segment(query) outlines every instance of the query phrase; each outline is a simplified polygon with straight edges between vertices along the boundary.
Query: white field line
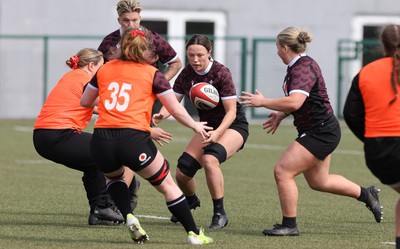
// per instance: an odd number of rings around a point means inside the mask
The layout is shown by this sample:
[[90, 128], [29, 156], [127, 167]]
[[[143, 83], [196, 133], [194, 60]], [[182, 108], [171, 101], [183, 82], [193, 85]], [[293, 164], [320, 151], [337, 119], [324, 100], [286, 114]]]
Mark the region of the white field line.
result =
[[162, 220], [168, 220], [171, 218], [169, 217], [158, 216], [148, 215], [137, 215], [135, 214], [136, 217], [143, 218], [155, 219]]
[[[262, 144], [258, 144], [246, 143], [245, 145], [245, 149], [247, 148], [263, 150], [276, 150], [283, 151], [288, 147], [284, 146], [276, 145]], [[334, 151], [334, 155], [335, 153], [340, 154], [351, 155], [355, 155], [359, 156], [360, 155], [364, 155], [364, 152], [359, 150], [342, 150], [338, 149]], [[188, 139], [175, 137], [172, 142], [186, 143], [190, 141]]]
[[[277, 150], [282, 151], [286, 149], [286, 147], [284, 146], [275, 145], [261, 144], [255, 144], [247, 143], [244, 148], [248, 148], [262, 150]], [[354, 155], [363, 155], [363, 151], [349, 150], [335, 150], [335, 153], [341, 154]], [[40, 164], [48, 162], [50, 162], [46, 160], [16, 160], [16, 162], [26, 164]], [[135, 215], [135, 216], [143, 218], [163, 220], [168, 220], [171, 218], [169, 217], [158, 216], [150, 215]], [[16, 126], [15, 125], [14, 130], [22, 132], [32, 132], [32, 127]], [[179, 137], [175, 137], [172, 142], [185, 143], [189, 142], [188, 138]], [[382, 244], [389, 245], [393, 245], [396, 243], [392, 242], [382, 242]]]
[[[284, 146], [277, 145], [263, 144], [258, 144], [246, 143], [245, 148], [257, 149], [262, 150], [274, 150], [283, 151], [288, 147]], [[357, 156], [364, 155], [364, 152], [359, 150], [340, 150], [338, 149], [334, 151], [334, 153], [348, 155], [353, 155]], [[14, 126], [14, 130], [22, 132], [32, 132], [32, 127], [18, 126]], [[185, 143], [189, 142], [189, 138], [179, 137], [174, 137], [171, 143], [176, 142], [181, 143]]]
[[382, 244], [387, 245], [396, 245], [396, 243], [394, 242], [381, 242]]

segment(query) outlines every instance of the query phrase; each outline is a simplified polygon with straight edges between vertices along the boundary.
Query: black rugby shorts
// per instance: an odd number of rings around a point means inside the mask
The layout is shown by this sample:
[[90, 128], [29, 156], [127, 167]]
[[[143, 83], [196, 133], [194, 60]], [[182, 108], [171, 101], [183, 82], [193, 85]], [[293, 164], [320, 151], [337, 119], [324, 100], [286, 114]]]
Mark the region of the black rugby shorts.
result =
[[364, 148], [366, 163], [372, 174], [375, 176], [384, 184], [396, 187], [400, 186], [400, 137], [379, 137], [377, 138], [365, 138], [364, 144]]
[[316, 157], [320, 160], [323, 160], [335, 150], [339, 143], [341, 138], [341, 132], [339, 123], [335, 117], [334, 117], [320, 124], [312, 130], [301, 133], [295, 140], [302, 145]]
[[124, 129], [112, 129], [96, 128], [94, 131], [91, 143], [91, 151], [94, 159], [104, 173], [109, 173], [117, 170], [124, 165], [127, 166], [134, 171], [138, 171], [143, 169], [149, 165], [154, 159], [157, 153], [157, 148], [153, 142], [149, 133], [143, 131], [132, 129], [122, 128]]

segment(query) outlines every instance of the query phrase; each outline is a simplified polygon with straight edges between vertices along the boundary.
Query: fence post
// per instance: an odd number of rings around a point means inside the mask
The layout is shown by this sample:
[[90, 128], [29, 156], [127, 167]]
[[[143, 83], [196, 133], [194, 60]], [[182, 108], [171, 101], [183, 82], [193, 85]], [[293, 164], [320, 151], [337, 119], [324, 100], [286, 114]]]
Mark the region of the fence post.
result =
[[43, 59], [43, 80], [44, 84], [43, 89], [43, 105], [47, 97], [48, 87], [48, 46], [49, 38], [48, 36], [44, 36], [43, 39], [43, 50], [44, 48], [43, 54], [44, 58]]

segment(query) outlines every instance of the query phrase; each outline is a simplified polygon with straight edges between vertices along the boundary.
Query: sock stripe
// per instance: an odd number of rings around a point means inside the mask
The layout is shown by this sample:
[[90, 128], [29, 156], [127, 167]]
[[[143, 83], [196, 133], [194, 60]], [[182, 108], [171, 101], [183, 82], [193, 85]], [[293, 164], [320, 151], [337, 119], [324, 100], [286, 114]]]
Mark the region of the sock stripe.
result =
[[186, 199], [184, 195], [180, 196], [182, 197], [177, 198], [177, 199], [170, 202], [167, 202], [167, 206], [168, 208], [176, 205], [180, 203]]

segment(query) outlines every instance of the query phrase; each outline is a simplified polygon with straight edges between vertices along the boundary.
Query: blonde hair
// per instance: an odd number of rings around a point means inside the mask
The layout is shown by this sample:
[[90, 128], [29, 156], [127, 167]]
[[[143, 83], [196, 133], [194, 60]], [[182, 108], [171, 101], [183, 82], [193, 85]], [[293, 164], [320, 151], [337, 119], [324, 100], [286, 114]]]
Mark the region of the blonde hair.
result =
[[[124, 32], [120, 44], [121, 44], [120, 49], [120, 59], [124, 61], [131, 61], [135, 62], [151, 64], [158, 60], [158, 56], [154, 54], [152, 49], [152, 45], [148, 37], [149, 37], [148, 31], [146, 30], [129, 29]], [[141, 31], [141, 34], [136, 33]]]
[[65, 62], [70, 68], [82, 68], [92, 62], [96, 65], [100, 62], [103, 56], [102, 52], [95, 49], [89, 48], [85, 48], [80, 50], [77, 54], [71, 57]]
[[288, 46], [292, 51], [298, 53], [302, 53], [306, 51], [307, 45], [306, 43], [308, 43], [312, 41], [312, 35], [308, 32], [301, 29], [297, 27], [289, 27], [281, 31], [277, 36], [277, 38], [279, 45], [284, 46]]
[[117, 3], [117, 7], [116, 9], [119, 17], [120, 16], [127, 12], [136, 12], [140, 13], [142, 9], [141, 3], [135, 0], [121, 0]]

